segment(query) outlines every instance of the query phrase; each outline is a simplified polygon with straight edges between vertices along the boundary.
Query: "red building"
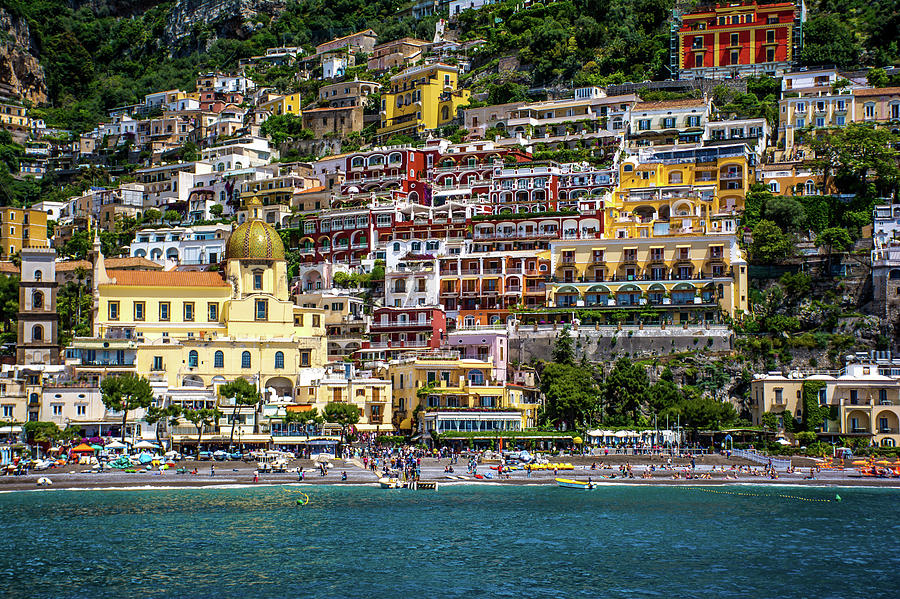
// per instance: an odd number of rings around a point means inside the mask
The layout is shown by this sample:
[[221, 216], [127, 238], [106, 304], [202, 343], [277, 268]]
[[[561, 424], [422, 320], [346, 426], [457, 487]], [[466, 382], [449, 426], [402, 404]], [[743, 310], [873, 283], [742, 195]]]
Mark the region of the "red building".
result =
[[780, 74], [790, 69], [800, 52], [800, 27], [805, 17], [804, 0], [766, 4], [752, 1], [728, 2], [681, 16], [681, 26], [677, 32], [677, 68], [682, 79], [706, 77], [718, 78], [754, 74]]
[[364, 341], [359, 353], [360, 361], [366, 362], [392, 359], [410, 351], [424, 351], [440, 348], [447, 331], [447, 321], [445, 313], [440, 307], [390, 307], [376, 308], [373, 312], [372, 322], [370, 326], [370, 341]]

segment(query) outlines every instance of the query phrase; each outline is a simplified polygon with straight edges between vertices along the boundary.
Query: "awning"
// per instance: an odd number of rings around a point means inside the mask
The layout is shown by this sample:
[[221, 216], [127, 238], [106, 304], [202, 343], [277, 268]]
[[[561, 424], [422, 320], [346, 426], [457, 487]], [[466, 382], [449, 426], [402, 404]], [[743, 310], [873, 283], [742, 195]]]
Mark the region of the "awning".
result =
[[676, 249], [690, 249], [692, 246], [688, 244], [686, 245], [676, 245]]

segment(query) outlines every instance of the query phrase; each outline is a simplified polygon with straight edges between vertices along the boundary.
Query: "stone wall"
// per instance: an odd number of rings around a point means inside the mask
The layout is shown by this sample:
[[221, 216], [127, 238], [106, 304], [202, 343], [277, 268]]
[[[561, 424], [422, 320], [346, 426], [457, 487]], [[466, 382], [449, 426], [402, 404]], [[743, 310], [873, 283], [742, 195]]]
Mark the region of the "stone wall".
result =
[[[627, 355], [633, 357], [651, 357], [692, 350], [706, 350], [714, 353], [733, 350], [733, 334], [730, 329], [720, 326], [706, 328], [702, 326], [690, 326], [686, 328], [679, 326], [668, 326], [665, 330], [657, 326], [641, 329], [636, 326], [624, 326], [620, 329], [614, 326], [596, 326], [587, 325], [570, 330], [579, 357], [585, 353], [589, 361], [604, 361]], [[522, 325], [509, 333], [509, 360], [526, 363], [532, 360], [549, 360], [557, 336], [562, 328], [541, 327], [536, 330], [532, 327]]]

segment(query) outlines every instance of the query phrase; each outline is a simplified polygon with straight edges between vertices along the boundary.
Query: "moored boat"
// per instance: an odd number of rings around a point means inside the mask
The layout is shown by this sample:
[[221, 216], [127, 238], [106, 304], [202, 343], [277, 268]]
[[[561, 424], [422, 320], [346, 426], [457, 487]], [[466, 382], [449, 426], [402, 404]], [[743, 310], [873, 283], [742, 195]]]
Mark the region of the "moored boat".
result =
[[399, 480], [395, 478], [388, 478], [380, 478], [379, 481], [381, 488], [386, 489], [394, 489], [399, 488], [400, 484]]
[[570, 479], [556, 478], [555, 481], [559, 487], [581, 489], [589, 490], [594, 488], [596, 486], [591, 482], [579, 481]]

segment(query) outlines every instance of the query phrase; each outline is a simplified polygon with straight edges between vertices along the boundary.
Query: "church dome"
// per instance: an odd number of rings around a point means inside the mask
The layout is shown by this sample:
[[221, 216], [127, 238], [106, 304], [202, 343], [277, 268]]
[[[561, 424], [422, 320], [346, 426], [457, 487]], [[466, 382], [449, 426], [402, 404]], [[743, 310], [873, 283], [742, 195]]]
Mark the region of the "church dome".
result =
[[284, 245], [278, 232], [259, 218], [259, 200], [254, 198], [246, 203], [250, 218], [233, 231], [226, 245], [225, 259], [252, 260], [285, 260]]

